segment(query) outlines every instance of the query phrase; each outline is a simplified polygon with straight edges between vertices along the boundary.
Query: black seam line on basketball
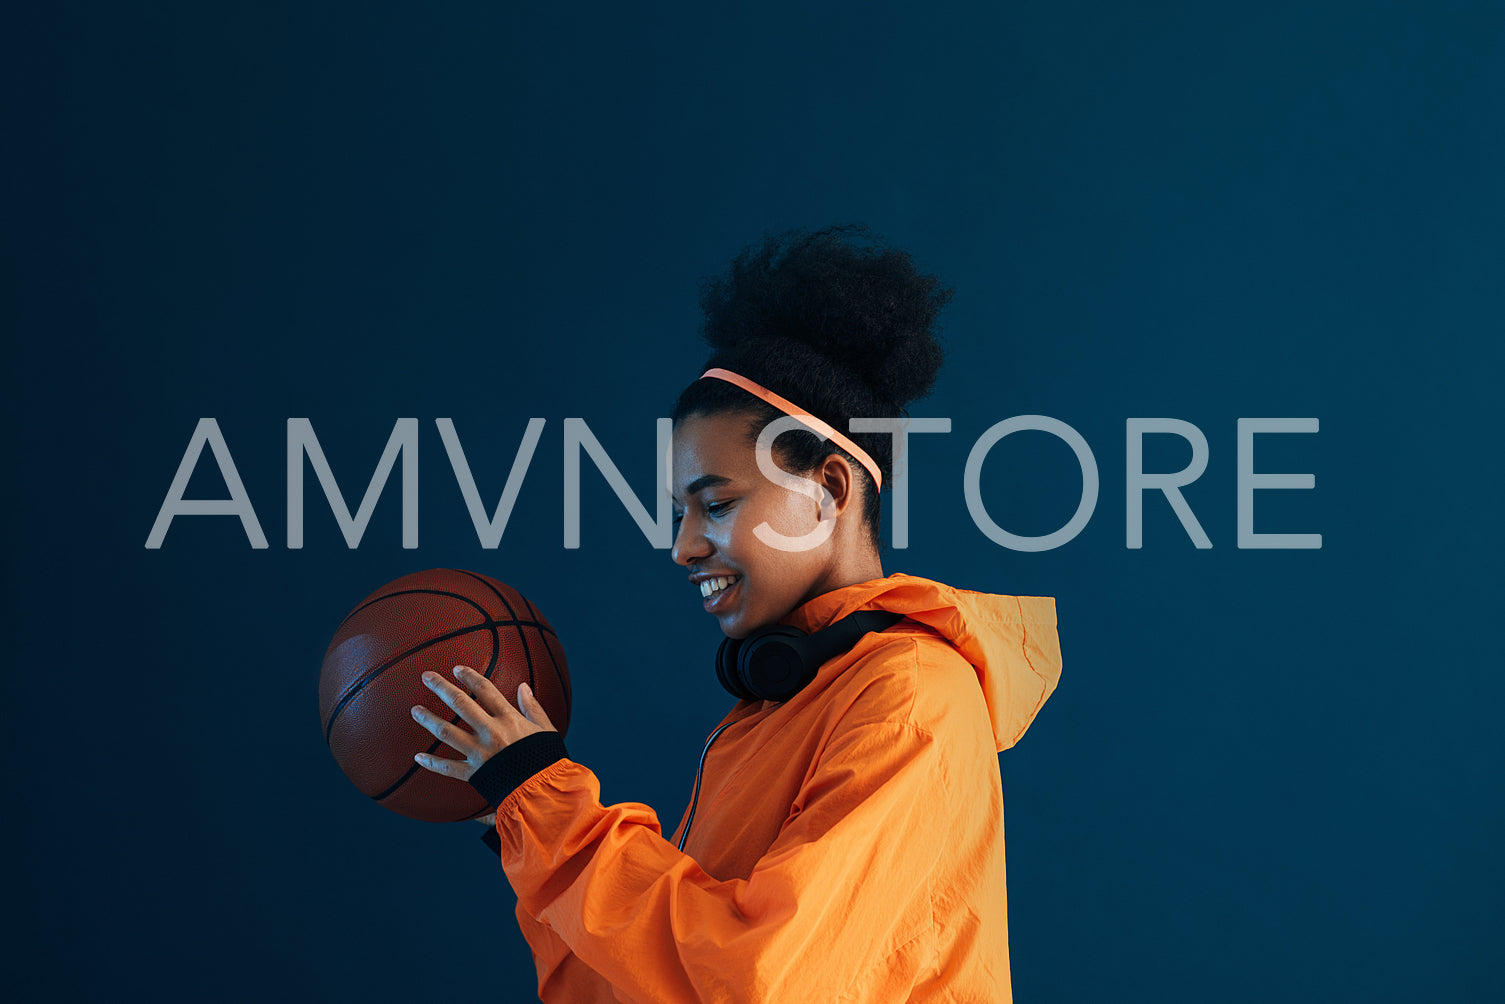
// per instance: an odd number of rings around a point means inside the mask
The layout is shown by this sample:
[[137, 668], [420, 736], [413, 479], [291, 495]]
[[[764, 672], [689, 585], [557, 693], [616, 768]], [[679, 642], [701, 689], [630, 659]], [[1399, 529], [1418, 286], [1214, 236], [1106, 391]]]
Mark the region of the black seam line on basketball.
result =
[[[355, 614], [379, 602], [400, 596], [421, 594], [444, 596], [460, 600], [476, 611], [484, 621], [506, 625], [512, 622], [494, 618], [491, 612], [470, 597], [457, 592], [425, 588], [415, 588], [386, 594], [360, 606], [341, 622], [341, 627]], [[539, 620], [538, 622], [526, 621], [522, 623], [550, 634], [556, 634], [551, 626]]]
[[[545, 640], [544, 648], [549, 657], [557, 679], [559, 680], [564, 697], [566, 708], [566, 718], [570, 719], [572, 708], [572, 688], [568, 679], [561, 670], [552, 646]], [[529, 609], [529, 613], [536, 619], [542, 620], [542, 616], [527, 597], [523, 598]], [[557, 634], [552, 636], [558, 641]]]
[[[549, 653], [549, 662], [554, 668], [554, 674], [560, 681], [560, 688], [564, 693], [564, 720], [569, 721], [570, 710], [575, 702], [575, 694], [569, 684], [569, 680], [560, 669], [560, 661], [554, 658], [554, 648], [546, 639], [543, 643], [543, 650]], [[528, 613], [533, 614], [534, 619], [542, 620], [543, 616], [525, 595], [521, 601], [528, 605]], [[554, 640], [558, 641], [559, 636], [552, 631], [548, 633], [554, 636]]]
[[[470, 576], [490, 590], [503, 604], [513, 619], [513, 623], [517, 625], [517, 613], [505, 596], [489, 581], [484, 577], [466, 570], [458, 570]], [[536, 680], [530, 651], [526, 636], [520, 625], [517, 629], [528, 667], [528, 684], [531, 693], [536, 687]]]
[[334, 724], [346, 705], [361, 691], [382, 673], [404, 659], [431, 646], [477, 630], [494, 630], [498, 626], [510, 626], [511, 622], [493, 621], [489, 617], [481, 623], [466, 626], [428, 640], [393, 657], [371, 670], [346, 691], [333, 710], [325, 728], [326, 743], [329, 742]]
[[[370, 606], [387, 599], [405, 595], [424, 594], [447, 596], [465, 602], [487, 619], [491, 619], [490, 612], [463, 594], [430, 588], [412, 588], [384, 594], [360, 605], [343, 619], [337, 628], [336, 633], [353, 616]], [[549, 624], [540, 622], [527, 624], [549, 634], [558, 636]], [[474, 573], [456, 570], [473, 577]]]
[[[420, 765], [414, 760], [399, 779], [382, 792], [371, 797], [378, 802], [392, 794], [420, 770]], [[493, 639], [491, 655], [483, 675], [489, 680], [497, 665], [500, 647], [499, 638], [495, 626], [491, 628]], [[442, 739], [436, 737], [425, 752], [432, 754], [436, 753], [441, 745], [448, 746]], [[456, 711], [449, 720], [449, 724], [458, 725], [462, 718]]]
[[[469, 605], [484, 617], [490, 619], [490, 612], [463, 594], [442, 590], [427, 588], [414, 588], [385, 594], [363, 604], [352, 611], [341, 621], [336, 633], [352, 617], [366, 608], [384, 600], [406, 595], [424, 594], [445, 596], [461, 600]], [[528, 624], [546, 633], [557, 636], [552, 626], [541, 622]], [[473, 575], [473, 573], [464, 572], [464, 574]]]
[[[469, 606], [481, 616], [483, 623], [476, 627], [484, 627], [496, 622], [491, 613], [474, 600], [463, 594], [450, 591], [425, 588], [415, 588], [386, 594], [361, 605], [341, 622], [341, 628], [356, 613], [383, 600], [399, 596], [419, 594], [447, 596], [459, 600]], [[332, 712], [330, 719], [325, 728], [326, 743], [328, 743], [335, 720], [349, 700], [373, 679], [390, 666], [391, 661], [371, 671], [346, 693]], [[438, 641], [446, 640], [456, 634], [451, 635], [432, 640], [404, 654], [401, 658]], [[542, 623], [528, 625], [540, 630], [546, 630], [552, 634], [552, 630]]]
[[[517, 612], [506, 598], [488, 578], [466, 570], [460, 570], [465, 574], [469, 575], [488, 588], [501, 601], [513, 618], [517, 618]], [[518, 632], [528, 666], [530, 692], [536, 690], [536, 678], [527, 637], [521, 626], [517, 626]], [[518, 592], [519, 597], [537, 621], [541, 619], [537, 611], [526, 597]], [[565, 694], [566, 699], [565, 720], [564, 725], [567, 729], [570, 714], [569, 698]], [[545, 638], [543, 642], [545, 649], [550, 648]], [[555, 634], [551, 629], [548, 634]]]
[[399, 596], [421, 594], [446, 596], [460, 600], [476, 610], [483, 618], [490, 619], [491, 613], [470, 597], [452, 591], [420, 587], [415, 587], [384, 594], [364, 602], [349, 614], [341, 623], [341, 627], [352, 617], [368, 607], [387, 599]]

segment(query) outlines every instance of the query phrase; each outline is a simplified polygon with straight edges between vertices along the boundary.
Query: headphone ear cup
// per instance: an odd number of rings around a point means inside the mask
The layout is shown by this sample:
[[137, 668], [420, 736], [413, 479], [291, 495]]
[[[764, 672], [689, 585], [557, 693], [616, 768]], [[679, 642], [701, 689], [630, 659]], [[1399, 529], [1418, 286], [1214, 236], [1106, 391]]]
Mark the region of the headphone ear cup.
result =
[[736, 675], [743, 690], [760, 699], [782, 702], [792, 696], [811, 681], [816, 667], [809, 666], [805, 653], [805, 634], [796, 628], [785, 625], [771, 625], [755, 632], [742, 642], [736, 661]]
[[755, 695], [742, 684], [737, 671], [739, 656], [743, 640], [726, 637], [721, 642], [716, 653], [715, 664], [717, 678], [725, 689], [734, 696], [743, 700], [755, 699]]

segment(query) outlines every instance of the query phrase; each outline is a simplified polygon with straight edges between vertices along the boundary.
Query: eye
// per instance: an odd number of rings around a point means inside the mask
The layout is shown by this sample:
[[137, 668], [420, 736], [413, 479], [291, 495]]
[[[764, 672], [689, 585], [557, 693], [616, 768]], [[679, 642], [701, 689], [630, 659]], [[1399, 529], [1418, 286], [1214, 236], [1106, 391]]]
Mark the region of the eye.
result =
[[[706, 504], [704, 508], [707, 514], [714, 517], [723, 515], [734, 505], [734, 501], [722, 501]], [[676, 531], [684, 517], [684, 511], [672, 511], [671, 516], [671, 525]]]

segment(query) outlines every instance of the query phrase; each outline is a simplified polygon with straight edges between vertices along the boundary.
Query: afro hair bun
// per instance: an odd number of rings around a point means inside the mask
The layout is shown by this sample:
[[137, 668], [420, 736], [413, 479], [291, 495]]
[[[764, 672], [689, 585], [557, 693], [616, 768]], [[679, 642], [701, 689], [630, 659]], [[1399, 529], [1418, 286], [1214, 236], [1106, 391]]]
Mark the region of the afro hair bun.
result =
[[953, 295], [936, 277], [919, 271], [908, 253], [888, 245], [859, 224], [843, 224], [814, 231], [799, 229], [770, 234], [758, 245], [743, 249], [723, 275], [701, 280], [700, 291], [704, 338], [723, 365], [742, 359], [781, 357], [788, 369], [822, 372], [862, 380], [875, 402], [881, 402], [894, 412], [930, 392], [944, 357], [935, 332], [937, 316]]

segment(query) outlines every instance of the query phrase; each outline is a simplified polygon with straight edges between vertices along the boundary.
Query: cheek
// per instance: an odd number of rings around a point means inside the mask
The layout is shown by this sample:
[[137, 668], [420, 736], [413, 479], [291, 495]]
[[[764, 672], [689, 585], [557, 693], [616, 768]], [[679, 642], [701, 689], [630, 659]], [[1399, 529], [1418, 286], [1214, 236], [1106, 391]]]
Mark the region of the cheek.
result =
[[773, 529], [787, 536], [800, 536], [811, 533], [819, 524], [819, 507], [815, 500], [803, 495], [785, 490], [779, 490], [764, 510], [762, 519], [767, 521]]
[[819, 526], [819, 507], [813, 499], [786, 491], [779, 491], [768, 502], [740, 511], [736, 532], [740, 553], [755, 560], [761, 568], [784, 577], [798, 578], [798, 571], [809, 565], [825, 548], [802, 551], [788, 551], [768, 545], [757, 537], [754, 529], [765, 521], [773, 531], [788, 537], [801, 537], [811, 533]]

